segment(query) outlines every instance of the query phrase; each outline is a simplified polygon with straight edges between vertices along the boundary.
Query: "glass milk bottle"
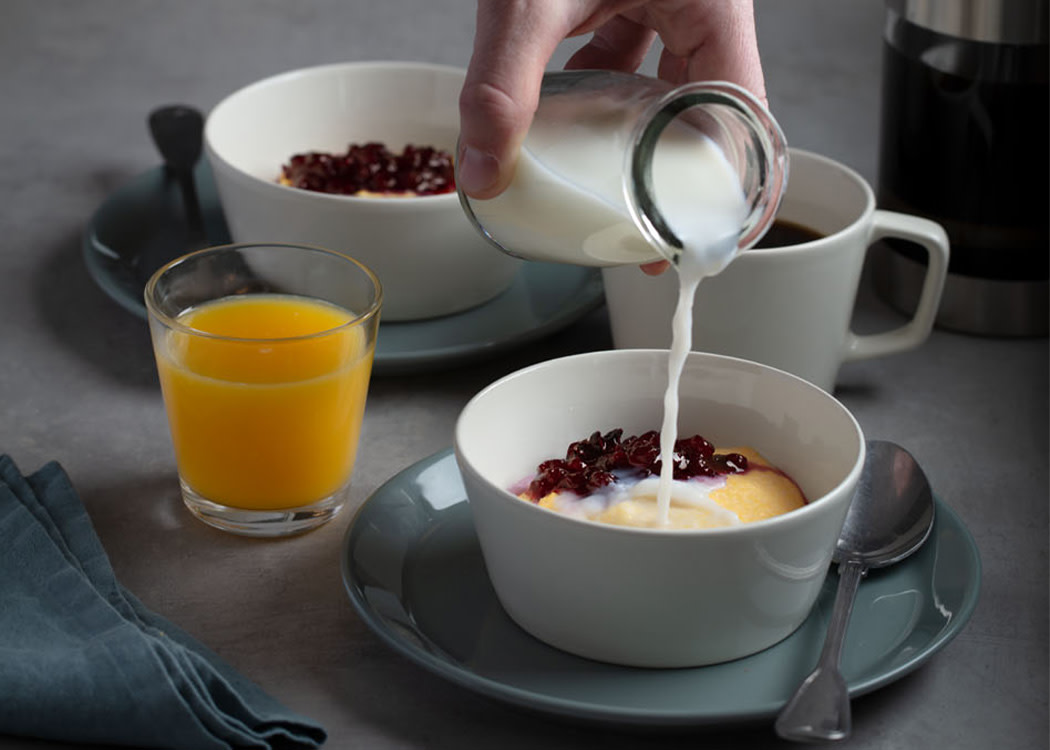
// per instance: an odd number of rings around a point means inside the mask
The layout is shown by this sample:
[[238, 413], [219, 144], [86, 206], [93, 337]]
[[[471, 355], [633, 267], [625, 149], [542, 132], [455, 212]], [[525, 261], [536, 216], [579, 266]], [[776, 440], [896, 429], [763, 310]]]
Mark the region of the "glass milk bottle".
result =
[[605, 71], [566, 71], [546, 73], [535, 118], [522, 146], [514, 177], [506, 190], [494, 199], [478, 200], [459, 193], [464, 210], [476, 228], [500, 250], [525, 259], [590, 266], [639, 264], [666, 259], [678, 264], [692, 224], [710, 214], [728, 220], [740, 250], [753, 245], [771, 225], [787, 182], [788, 148], [781, 129], [765, 107], [746, 90], [727, 82], [701, 82], [678, 86], [645, 76]]

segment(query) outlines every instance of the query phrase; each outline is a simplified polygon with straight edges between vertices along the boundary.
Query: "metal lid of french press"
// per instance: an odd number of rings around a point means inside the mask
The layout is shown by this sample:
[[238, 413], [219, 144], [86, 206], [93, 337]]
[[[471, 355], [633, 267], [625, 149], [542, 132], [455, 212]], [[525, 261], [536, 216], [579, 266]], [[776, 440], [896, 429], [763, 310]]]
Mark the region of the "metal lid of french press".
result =
[[1050, 0], [886, 0], [887, 8], [908, 22], [935, 32], [967, 40], [1004, 44], [1045, 44], [1048, 40], [1048, 19], [1050, 15]]

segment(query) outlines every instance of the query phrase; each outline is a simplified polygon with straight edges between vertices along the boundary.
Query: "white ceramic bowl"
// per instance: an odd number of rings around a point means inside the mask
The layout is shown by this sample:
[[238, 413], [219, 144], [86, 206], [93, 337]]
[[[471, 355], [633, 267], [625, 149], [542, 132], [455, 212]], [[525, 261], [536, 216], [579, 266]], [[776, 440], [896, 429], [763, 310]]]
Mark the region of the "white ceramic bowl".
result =
[[517, 498], [507, 488], [532, 476], [540, 460], [563, 456], [567, 445], [594, 432], [623, 427], [626, 436], [661, 427], [668, 355], [667, 350], [618, 350], [583, 354], [545, 362], [511, 374], [482, 390], [464, 408], [455, 428], [455, 449], [488, 572], [500, 602], [514, 621], [538, 639], [570, 653], [612, 663], [646, 667], [687, 667], [723, 662], [758, 652], [786, 638], [804, 621], [817, 598], [865, 458], [863, 433], [852, 415], [828, 393], [793, 375], [745, 360], [695, 352], [689, 355], [680, 387], [679, 436], [701, 434], [717, 446], [750, 445], [795, 479], [810, 501], [805, 507], [771, 519], [727, 528], [687, 531], [627, 528], [574, 519]]
[[353, 197], [312, 192], [277, 184], [281, 167], [293, 154], [308, 151], [345, 152], [350, 143], [378, 141], [397, 153], [407, 144], [436, 146], [454, 154], [458, 132], [458, 96], [465, 72], [457, 68], [414, 62], [356, 62], [321, 66], [288, 72], [250, 84], [225, 98], [208, 115], [205, 130], [205, 150], [234, 242], [277, 241], [311, 244], [347, 253], [374, 270], [384, 287], [384, 321], [423, 319], [459, 312], [490, 300], [509, 286], [521, 262], [495, 250], [474, 230], [463, 212], [456, 193], [406, 198]]

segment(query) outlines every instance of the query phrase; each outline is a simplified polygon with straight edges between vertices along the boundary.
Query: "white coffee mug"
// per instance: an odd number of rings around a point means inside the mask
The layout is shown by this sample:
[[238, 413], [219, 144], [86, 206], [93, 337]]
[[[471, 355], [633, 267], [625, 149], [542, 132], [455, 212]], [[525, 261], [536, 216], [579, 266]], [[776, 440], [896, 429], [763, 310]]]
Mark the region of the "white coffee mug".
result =
[[[788, 187], [776, 218], [812, 229], [820, 238], [795, 245], [744, 250], [721, 274], [701, 281], [695, 297], [692, 349], [734, 356], [790, 371], [830, 392], [842, 363], [914, 349], [926, 340], [933, 324], [945, 281], [950, 250], [947, 235], [941, 226], [924, 218], [876, 209], [873, 189], [860, 175], [841, 163], [813, 153], [791, 149]], [[927, 269], [915, 315], [901, 327], [871, 335], [857, 335], [851, 331], [851, 318], [867, 249], [882, 237], [902, 238], [923, 245], [928, 255]], [[625, 266], [602, 269], [614, 347], [619, 348], [668, 348], [671, 342], [671, 323], [678, 292], [677, 274], [672, 270], [658, 276], [646, 276], [637, 267]]]

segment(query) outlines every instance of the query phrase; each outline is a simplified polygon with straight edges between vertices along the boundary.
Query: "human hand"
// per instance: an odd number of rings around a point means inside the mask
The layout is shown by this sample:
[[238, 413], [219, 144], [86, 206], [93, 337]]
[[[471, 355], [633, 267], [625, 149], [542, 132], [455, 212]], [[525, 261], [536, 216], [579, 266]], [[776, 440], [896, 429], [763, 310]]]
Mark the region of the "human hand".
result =
[[[764, 81], [757, 47], [752, 0], [492, 0], [479, 0], [474, 49], [460, 99], [461, 128], [457, 178], [462, 189], [473, 198], [491, 198], [503, 191], [513, 174], [519, 148], [528, 130], [538, 103], [543, 72], [558, 45], [567, 38], [592, 32], [592, 38], [571, 57], [565, 68], [636, 71], [658, 35], [664, 47], [658, 66], [658, 77], [675, 84], [698, 80], [725, 80], [737, 83], [765, 101]], [[667, 266], [663, 262], [642, 267], [645, 272], [657, 273]]]

